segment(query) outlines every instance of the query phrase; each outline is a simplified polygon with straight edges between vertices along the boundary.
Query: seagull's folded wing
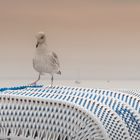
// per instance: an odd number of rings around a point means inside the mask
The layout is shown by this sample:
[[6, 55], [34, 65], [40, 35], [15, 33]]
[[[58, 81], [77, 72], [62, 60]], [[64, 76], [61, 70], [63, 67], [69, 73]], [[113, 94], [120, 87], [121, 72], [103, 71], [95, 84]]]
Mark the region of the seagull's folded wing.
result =
[[51, 62], [53, 65], [58, 65], [56, 66], [60, 67], [60, 65], [58, 57], [56, 54], [57, 53], [51, 52], [51, 55], [50, 53], [49, 58]]

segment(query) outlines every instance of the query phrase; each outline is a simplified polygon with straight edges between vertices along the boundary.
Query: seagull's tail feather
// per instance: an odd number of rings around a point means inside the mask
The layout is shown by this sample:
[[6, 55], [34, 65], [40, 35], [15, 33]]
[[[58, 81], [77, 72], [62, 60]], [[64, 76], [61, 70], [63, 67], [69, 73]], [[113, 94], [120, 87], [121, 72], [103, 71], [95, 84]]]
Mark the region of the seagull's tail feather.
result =
[[61, 71], [60, 70], [56, 73], [60, 75], [61, 75]]

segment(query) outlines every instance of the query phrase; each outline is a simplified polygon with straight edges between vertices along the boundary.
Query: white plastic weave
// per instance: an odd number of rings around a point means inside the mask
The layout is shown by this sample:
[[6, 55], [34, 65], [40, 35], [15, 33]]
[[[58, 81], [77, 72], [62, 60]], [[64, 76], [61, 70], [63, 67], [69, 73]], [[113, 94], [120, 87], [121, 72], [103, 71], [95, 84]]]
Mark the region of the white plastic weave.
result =
[[[36, 139], [41, 140], [103, 140], [108, 139], [104, 129], [102, 127], [98, 119], [87, 110], [75, 104], [68, 102], [51, 98], [45, 98], [39, 97], [40, 93], [38, 92], [34, 98], [34, 94], [26, 92], [26, 90], [18, 90], [13, 91], [5, 91], [0, 94], [0, 139], [6, 139], [8, 138], [16, 140], [21, 139], [25, 139], [32, 140]], [[28, 95], [22, 95], [23, 93]], [[31, 91], [35, 90], [37, 89], [34, 89]], [[38, 89], [37, 90], [42, 90]]]
[[76, 88], [70, 87], [61, 87], [57, 86], [52, 88], [48, 87], [38, 88], [29, 88], [14, 90], [8, 90], [0, 92], [0, 139], [4, 140], [8, 138], [16, 140], [21, 139], [34, 140], [34, 139], [41, 140], [110, 140], [140, 140], [140, 101], [139, 97], [134, 95], [127, 92], [105, 90], [101, 89]]

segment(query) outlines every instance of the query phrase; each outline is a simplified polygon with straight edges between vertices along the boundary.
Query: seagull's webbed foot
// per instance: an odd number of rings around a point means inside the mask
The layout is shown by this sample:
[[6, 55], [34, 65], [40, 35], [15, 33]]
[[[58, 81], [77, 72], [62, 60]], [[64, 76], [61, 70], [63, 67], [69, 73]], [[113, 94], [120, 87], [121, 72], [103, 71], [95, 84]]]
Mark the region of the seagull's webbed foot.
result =
[[36, 80], [35, 82], [34, 82], [28, 85], [31, 86], [36, 86], [37, 84]]
[[28, 85], [32, 86], [36, 86], [38, 81], [40, 80], [40, 75], [39, 73], [38, 79], [32, 83]]

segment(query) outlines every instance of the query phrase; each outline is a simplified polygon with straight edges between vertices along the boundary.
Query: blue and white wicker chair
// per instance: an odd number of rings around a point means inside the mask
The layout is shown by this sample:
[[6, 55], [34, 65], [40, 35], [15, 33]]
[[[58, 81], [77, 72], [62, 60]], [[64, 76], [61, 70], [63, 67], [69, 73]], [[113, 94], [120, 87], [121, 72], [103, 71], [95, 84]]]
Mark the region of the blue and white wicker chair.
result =
[[49, 98], [46, 96], [40, 96], [46, 94], [42, 92], [42, 95], [40, 92], [41, 89], [38, 89], [39, 91], [37, 94], [33, 93], [36, 89], [32, 89], [32, 92], [25, 93], [26, 89], [24, 90], [10, 90], [1, 92], [0, 97], [0, 138], [3, 139], [11, 139], [16, 140], [20, 139], [20, 140], [24, 139], [33, 140], [74, 140], [102, 140], [109, 139], [105, 130], [99, 120], [89, 111], [84, 108], [70, 102], [65, 102], [67, 101], [60, 100], [53, 98]]
[[139, 97], [129, 93], [125, 93], [120, 91], [114, 91], [99, 89], [78, 88], [68, 87], [61, 87], [57, 86], [52, 88], [48, 87], [28, 87], [24, 87], [6, 88], [1, 89], [0, 98], [0, 139], [5, 140], [3, 139], [24, 140], [24, 139], [31, 140], [110, 140], [140, 140], [140, 106]]

